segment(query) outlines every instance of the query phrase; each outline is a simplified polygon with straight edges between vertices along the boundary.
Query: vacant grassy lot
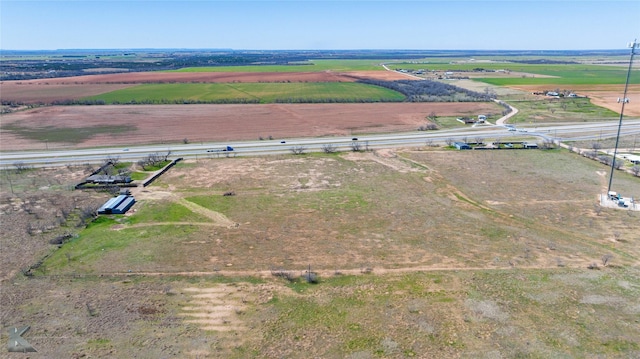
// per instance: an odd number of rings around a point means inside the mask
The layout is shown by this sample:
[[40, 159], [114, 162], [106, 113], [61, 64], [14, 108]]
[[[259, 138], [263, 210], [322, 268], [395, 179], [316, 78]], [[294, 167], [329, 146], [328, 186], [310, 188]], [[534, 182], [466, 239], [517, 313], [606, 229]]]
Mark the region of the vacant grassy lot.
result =
[[[640, 281], [637, 213], [596, 208], [596, 197], [606, 185], [606, 167], [562, 150], [540, 151], [415, 151], [220, 159], [180, 163], [151, 186], [135, 193], [138, 202], [127, 216], [102, 216], [45, 260], [33, 279], [13, 277], [11, 291], [3, 291], [2, 326], [24, 323], [33, 326], [27, 337], [45, 357], [92, 356], [255, 358], [486, 357], [634, 357], [640, 353]], [[620, 174], [615, 181], [616, 190], [639, 198], [637, 178]], [[320, 276], [317, 285], [295, 279], [309, 267]], [[11, 194], [5, 192], [3, 215], [16, 213]], [[47, 240], [47, 232], [29, 238]], [[292, 280], [272, 276], [274, 270]], [[594, 263], [601, 269], [586, 269]]]
[[567, 122], [582, 122], [595, 121], [616, 120], [619, 118], [619, 114], [608, 109], [592, 104], [590, 99], [584, 98], [542, 98], [531, 100], [505, 99], [508, 103], [517, 108], [519, 112], [508, 122], [532, 125], [540, 123]]
[[[325, 270], [373, 267], [484, 267], [488, 265], [509, 266], [509, 261], [526, 266], [553, 266], [559, 257], [566, 263], [587, 264], [611, 250], [605, 238], [613, 236], [614, 229], [600, 228], [594, 230], [594, 200], [602, 189], [605, 167], [585, 159], [555, 152], [524, 151], [515, 160], [510, 152], [455, 153], [426, 151], [409, 153], [407, 159], [377, 157], [371, 154], [265, 159], [232, 159], [201, 164], [186, 164], [171, 171], [156, 184], [156, 196], [137, 205], [137, 212], [129, 217], [102, 220], [65, 246], [48, 263], [50, 268], [67, 272], [89, 272], [164, 271], [210, 271], [231, 264], [234, 270], [257, 271], [278, 267], [301, 268], [308, 264]], [[208, 217], [189, 217], [188, 203], [226, 217], [240, 226], [227, 228]], [[627, 178], [628, 184], [619, 191], [637, 197], [637, 179]], [[493, 184], [507, 180], [512, 189], [498, 193]], [[614, 226], [625, 235], [633, 235], [627, 223]], [[633, 261], [634, 253], [620, 253], [619, 261]], [[581, 163], [579, 170], [563, 170], [575, 162]], [[251, 252], [250, 262], [237, 253]], [[233, 190], [237, 196], [225, 197], [220, 194]], [[477, 173], [484, 174], [475, 182], [469, 180]], [[564, 249], [550, 253], [547, 249], [551, 246]], [[305, 225], [312, 217], [314, 226]]]
[[370, 101], [402, 101], [405, 97], [397, 92], [376, 86], [354, 83], [337, 83], [231, 83], [199, 84], [146, 84], [85, 98], [85, 100], [104, 100], [107, 104], [132, 102], [143, 103], [173, 103], [183, 101], [206, 102], [236, 102], [240, 100], [263, 103], [269, 103], [286, 101], [290, 102], [309, 101], [338, 100], [347, 102]]

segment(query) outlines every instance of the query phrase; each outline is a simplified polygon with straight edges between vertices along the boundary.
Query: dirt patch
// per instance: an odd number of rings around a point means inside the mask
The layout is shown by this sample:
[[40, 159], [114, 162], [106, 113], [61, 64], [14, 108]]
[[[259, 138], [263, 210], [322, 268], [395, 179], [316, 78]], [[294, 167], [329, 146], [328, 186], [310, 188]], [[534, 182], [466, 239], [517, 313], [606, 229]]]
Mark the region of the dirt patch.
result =
[[246, 308], [247, 296], [246, 287], [240, 286], [220, 285], [212, 288], [198, 288], [192, 287], [183, 289], [188, 296], [187, 304], [181, 307], [181, 313], [186, 323], [196, 324], [204, 330], [217, 331], [243, 331], [247, 329], [240, 317]]

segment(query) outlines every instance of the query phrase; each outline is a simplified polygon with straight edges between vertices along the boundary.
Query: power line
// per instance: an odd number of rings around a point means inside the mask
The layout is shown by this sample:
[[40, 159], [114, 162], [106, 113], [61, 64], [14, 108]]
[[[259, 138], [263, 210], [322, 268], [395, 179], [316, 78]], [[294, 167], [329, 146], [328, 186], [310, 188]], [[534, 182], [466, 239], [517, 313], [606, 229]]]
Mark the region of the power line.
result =
[[623, 98], [617, 100], [622, 103], [619, 120], [613, 156], [611, 163], [611, 171], [608, 185], [607, 194], [611, 191], [612, 182], [616, 159], [622, 123], [625, 104], [628, 102], [627, 93], [630, 76], [632, 68], [633, 57], [635, 54], [635, 49], [640, 47], [636, 39], [628, 45], [631, 49], [629, 65], [624, 89]]

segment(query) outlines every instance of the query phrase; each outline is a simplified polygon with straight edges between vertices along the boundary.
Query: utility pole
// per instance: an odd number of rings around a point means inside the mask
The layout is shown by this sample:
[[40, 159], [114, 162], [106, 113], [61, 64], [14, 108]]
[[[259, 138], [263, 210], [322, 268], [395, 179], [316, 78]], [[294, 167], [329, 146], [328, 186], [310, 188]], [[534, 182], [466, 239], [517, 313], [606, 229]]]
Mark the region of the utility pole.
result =
[[613, 173], [615, 169], [615, 165], [619, 140], [622, 124], [624, 109], [626, 103], [628, 102], [627, 93], [630, 76], [632, 68], [633, 57], [635, 54], [635, 49], [640, 47], [636, 39], [632, 43], [628, 44], [631, 49], [630, 59], [626, 79], [624, 90], [623, 97], [620, 101], [622, 104], [619, 120], [615, 145], [614, 149], [613, 158], [611, 162], [611, 171], [608, 185], [607, 194], [611, 191], [612, 181], [613, 177]]

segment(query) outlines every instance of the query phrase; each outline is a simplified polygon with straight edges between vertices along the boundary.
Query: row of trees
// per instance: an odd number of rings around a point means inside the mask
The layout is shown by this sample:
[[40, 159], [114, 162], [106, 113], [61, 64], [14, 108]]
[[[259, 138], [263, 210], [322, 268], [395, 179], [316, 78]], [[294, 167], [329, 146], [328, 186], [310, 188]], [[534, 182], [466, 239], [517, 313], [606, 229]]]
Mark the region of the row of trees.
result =
[[[350, 143], [350, 149], [354, 152], [366, 151], [370, 151], [370, 149], [368, 141], [360, 142], [355, 140]], [[338, 150], [337, 146], [333, 144], [324, 144], [322, 147], [323, 152], [328, 154], [337, 152]], [[307, 148], [303, 146], [295, 146], [290, 148], [291, 153], [295, 155], [299, 155], [304, 154], [307, 150]]]
[[168, 161], [168, 157], [171, 155], [172, 151], [167, 151], [167, 153], [163, 154], [158, 153], [158, 152], [147, 155], [146, 157], [138, 161], [137, 164], [139, 166], [145, 171], [149, 169], [158, 167]]
[[411, 80], [386, 81], [380, 80], [364, 79], [359, 82], [391, 89], [401, 93], [406, 96], [406, 101], [411, 102], [471, 102], [490, 101], [492, 98], [492, 94], [488, 92], [484, 93], [469, 90], [441, 82], [426, 80], [419, 81]]
[[293, 97], [287, 98], [281, 98], [273, 100], [274, 103], [368, 103], [391, 102], [399, 102], [398, 100], [389, 98], [345, 98], [340, 97], [334, 98], [327, 98], [299, 97], [301, 98]]

